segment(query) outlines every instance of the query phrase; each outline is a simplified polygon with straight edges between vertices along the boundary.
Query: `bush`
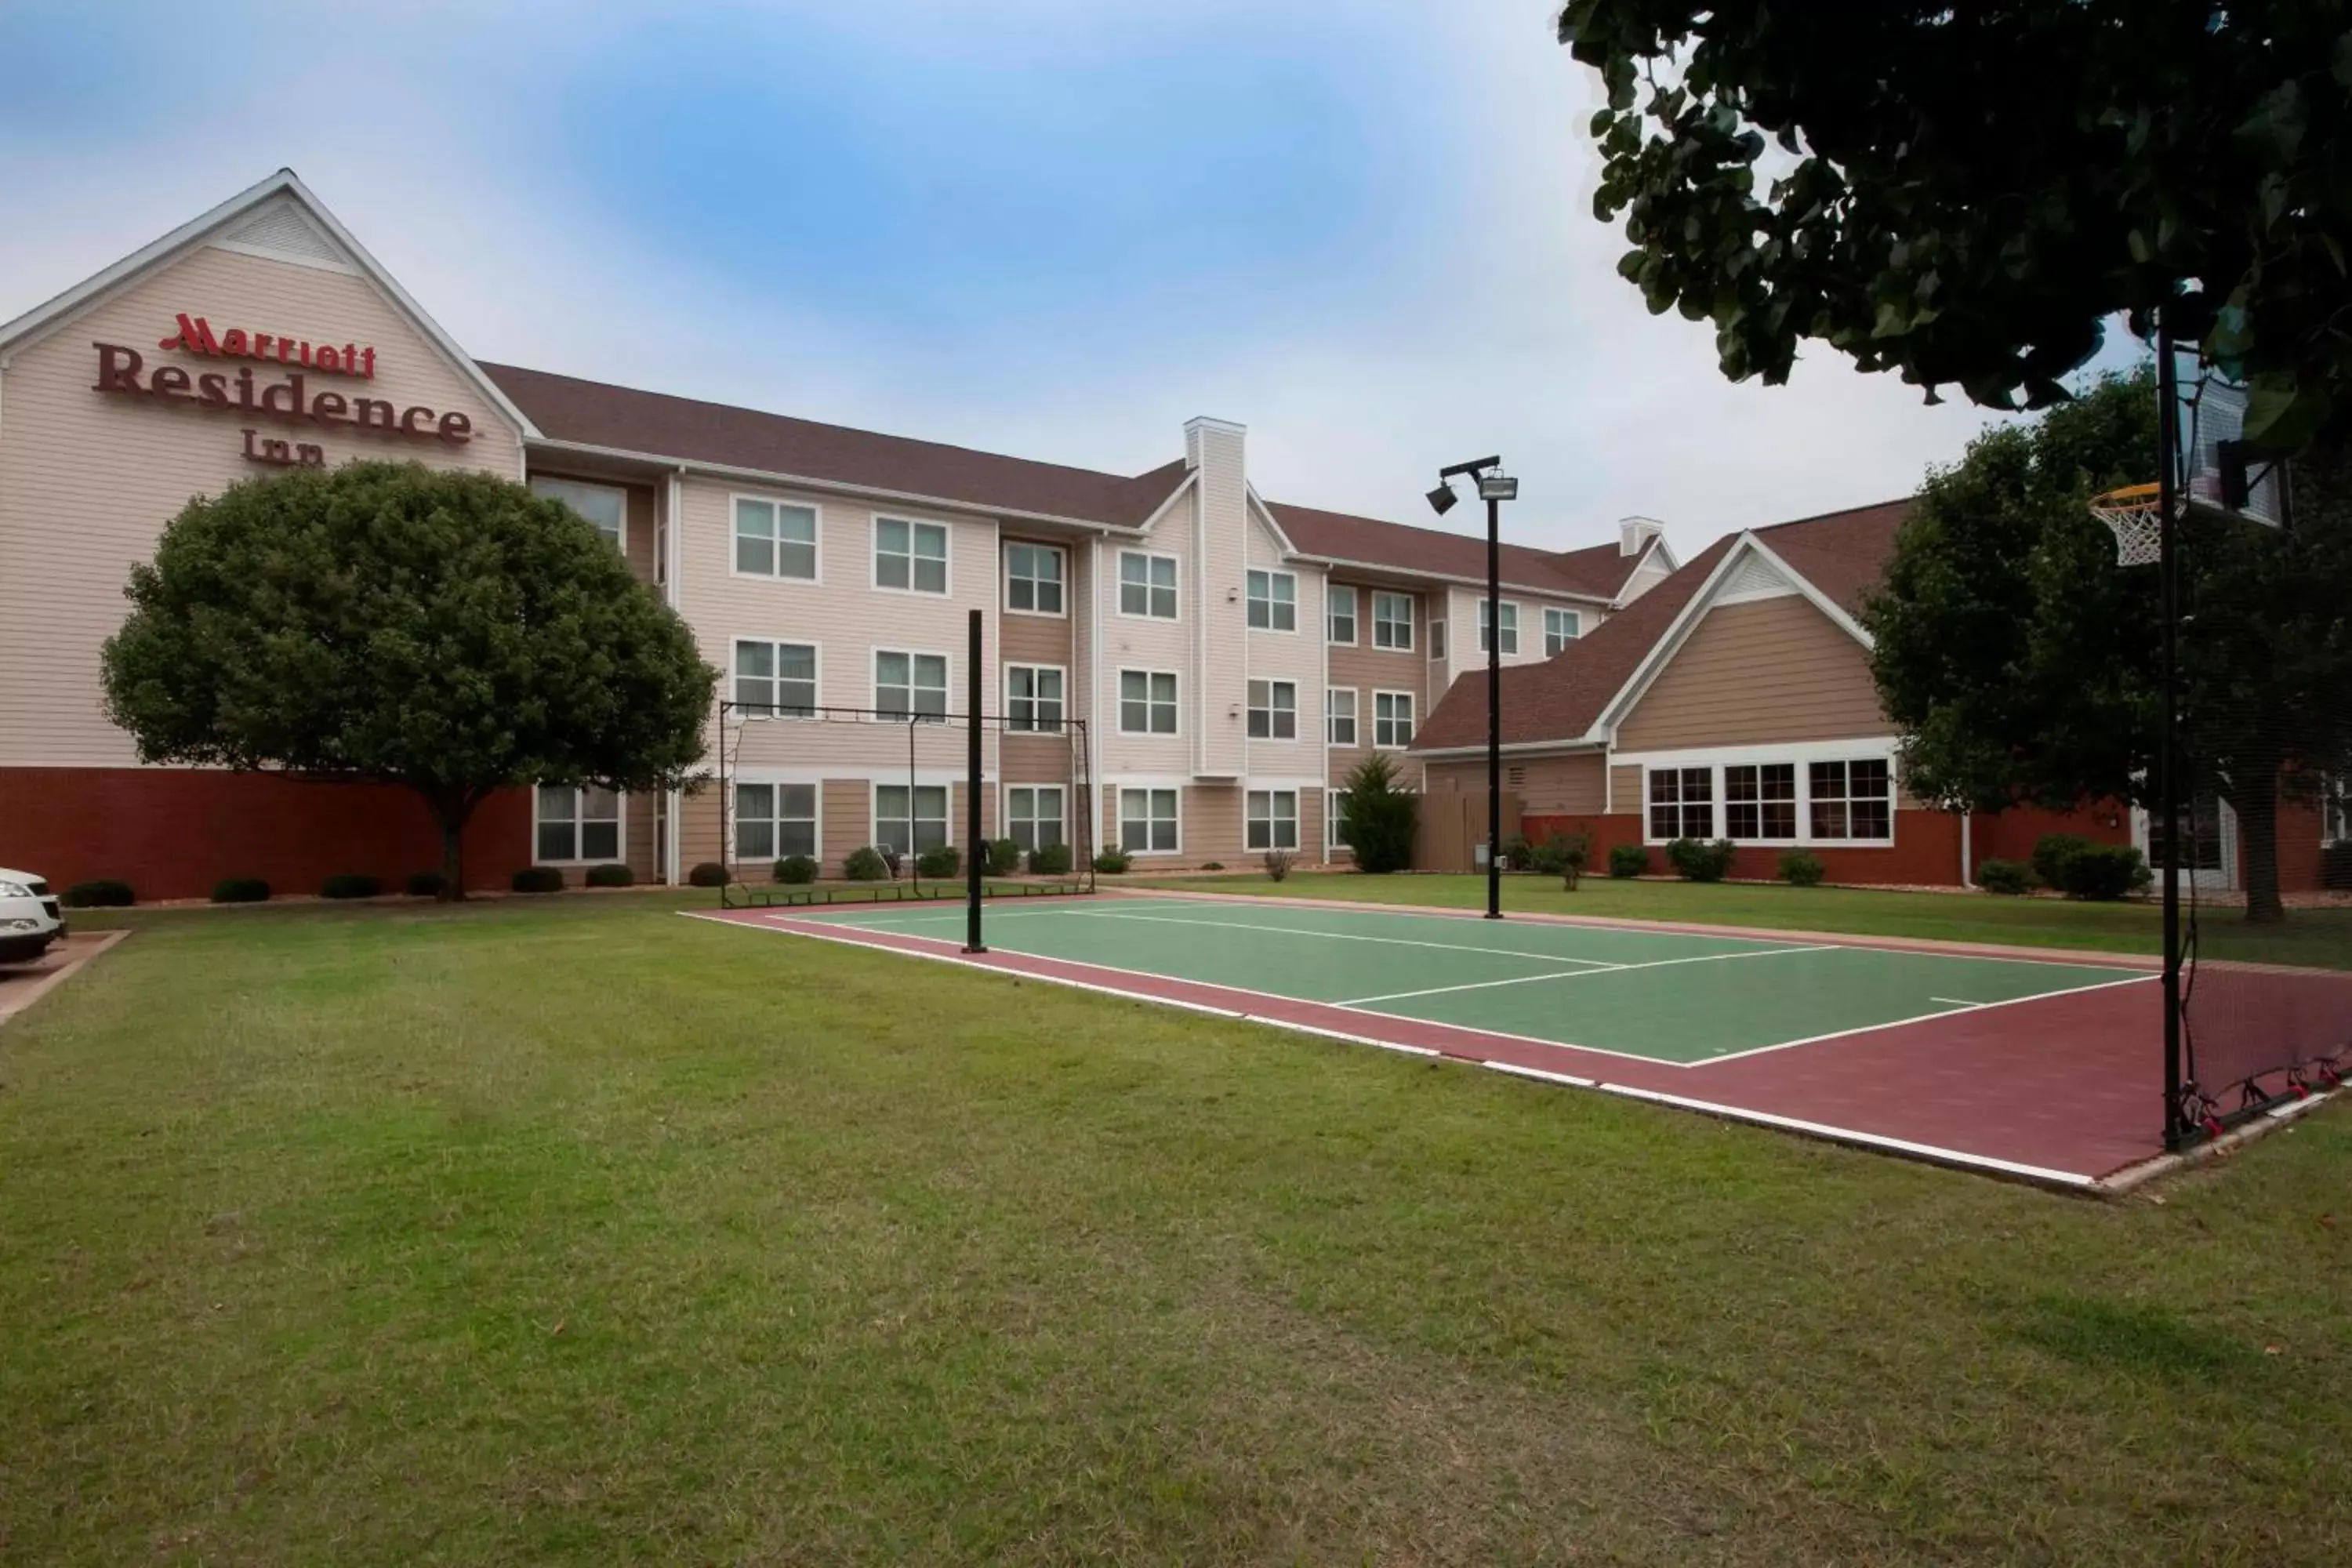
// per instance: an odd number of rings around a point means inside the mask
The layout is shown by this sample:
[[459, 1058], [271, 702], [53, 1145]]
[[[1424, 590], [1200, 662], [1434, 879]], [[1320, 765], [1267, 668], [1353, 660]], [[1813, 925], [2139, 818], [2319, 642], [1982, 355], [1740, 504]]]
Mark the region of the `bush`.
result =
[[2075, 853], [2093, 847], [2091, 840], [2079, 835], [2061, 833], [2047, 835], [2038, 839], [2031, 854], [2032, 868], [2043, 885], [2063, 890], [2066, 882], [2064, 865]]
[[411, 897], [439, 898], [446, 886], [445, 875], [440, 870], [419, 870], [407, 875], [404, 884], [404, 891]]
[[1994, 858], [1983, 860], [1977, 868], [1976, 881], [1988, 893], [2005, 896], [2022, 896], [2032, 892], [2037, 879], [2032, 867], [2024, 862]]
[[1826, 868], [1819, 857], [1807, 850], [1789, 849], [1780, 854], [1778, 865], [1780, 878], [1793, 886], [1812, 887], [1819, 885], [1824, 879]]
[[1093, 861], [1093, 868], [1097, 874], [1122, 875], [1128, 871], [1131, 863], [1131, 858], [1129, 853], [1119, 849], [1110, 849], [1098, 854]]
[[1268, 879], [1276, 883], [1285, 881], [1293, 868], [1297, 857], [1294, 851], [1277, 848], [1270, 848], [1265, 852], [1263, 865]]
[[1223, 862], [1212, 860], [1203, 863], [1202, 869], [1205, 871], [1223, 871], [1227, 868]]
[[217, 881], [211, 894], [211, 902], [222, 904], [267, 901], [273, 896], [270, 885], [266, 879], [256, 878], [227, 878]]
[[877, 849], [872, 847], [859, 847], [844, 858], [843, 870], [844, 877], [851, 881], [870, 882], [888, 879], [890, 873], [887, 863]]
[[953, 846], [942, 846], [922, 852], [917, 858], [916, 868], [919, 875], [934, 879], [945, 879], [956, 877], [961, 866], [960, 851]]
[[2064, 858], [2060, 865], [2064, 879], [2059, 884], [2061, 890], [2074, 899], [2094, 901], [2112, 901], [2148, 886], [2153, 874], [2140, 850], [2129, 845], [2088, 846]]
[[367, 874], [348, 873], [331, 875], [326, 878], [321, 886], [321, 897], [330, 900], [368, 899], [378, 896], [382, 890], [382, 879]]
[[1612, 879], [1622, 879], [1636, 878], [1648, 873], [1651, 868], [1649, 850], [1643, 845], [1621, 843], [1612, 847], [1608, 858], [1609, 874]]
[[1590, 865], [1593, 847], [1592, 837], [1588, 831], [1570, 834], [1552, 834], [1528, 852], [1526, 865], [1538, 874], [1561, 877], [1565, 890], [1573, 891]]
[[95, 879], [72, 884], [60, 896], [60, 903], [67, 908], [108, 908], [129, 907], [135, 903], [134, 891], [131, 884], [118, 879]]
[[723, 888], [730, 879], [728, 868], [724, 864], [716, 862], [700, 862], [690, 868], [688, 879], [689, 886], [705, 889]]
[[585, 873], [584, 881], [586, 886], [600, 888], [627, 888], [635, 885], [635, 874], [627, 865], [620, 863], [604, 863], [593, 867]]
[[820, 868], [819, 862], [811, 857], [801, 855], [791, 855], [776, 860], [772, 868], [772, 878], [778, 883], [796, 885], [813, 883], [817, 878]]
[[1021, 853], [1019, 845], [1010, 837], [988, 840], [983, 868], [987, 875], [993, 877], [1005, 877], [1017, 873], [1020, 868]]
[[2352, 889], [2352, 839], [2327, 846], [2323, 853], [2322, 872], [2323, 887], [2331, 889]]
[[1349, 773], [1345, 785], [1349, 798], [1340, 837], [1350, 847], [1359, 871], [1384, 875], [1411, 868], [1417, 819], [1417, 795], [1398, 788], [1395, 764], [1385, 755], [1375, 752]]
[[1524, 833], [1514, 833], [1505, 837], [1502, 842], [1501, 850], [1504, 869], [1516, 871], [1534, 868], [1535, 846]]
[[1073, 864], [1073, 852], [1068, 843], [1038, 846], [1028, 853], [1027, 868], [1031, 874], [1041, 876], [1063, 876], [1070, 873]]
[[1675, 840], [1666, 847], [1667, 862], [1687, 881], [1710, 883], [1721, 880], [1732, 868], [1735, 847], [1731, 841], [1721, 839], [1710, 842], [1686, 837]]
[[566, 885], [563, 873], [558, 867], [534, 866], [516, 870], [510, 878], [511, 891], [520, 894], [549, 894], [562, 892]]

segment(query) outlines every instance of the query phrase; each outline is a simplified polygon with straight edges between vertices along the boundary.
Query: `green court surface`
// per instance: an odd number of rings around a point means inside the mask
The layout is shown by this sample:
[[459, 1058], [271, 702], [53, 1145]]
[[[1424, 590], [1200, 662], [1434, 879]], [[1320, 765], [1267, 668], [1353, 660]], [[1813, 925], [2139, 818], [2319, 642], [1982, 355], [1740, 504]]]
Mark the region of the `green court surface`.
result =
[[[1688, 1068], [1889, 1026], [1941, 1018], [2059, 994], [2147, 981], [2147, 972], [2095, 964], [1918, 952], [1792, 939], [1721, 937], [1612, 927], [1531, 923], [1249, 900], [1224, 902], [1134, 899], [986, 910], [986, 942], [992, 950], [1098, 967], [1101, 984], [1150, 995], [1150, 981], [1183, 981], [1346, 1009], [1365, 1016], [1439, 1024]], [[948, 952], [961, 941], [964, 912], [933, 908], [795, 913], [794, 923], [937, 942]]]

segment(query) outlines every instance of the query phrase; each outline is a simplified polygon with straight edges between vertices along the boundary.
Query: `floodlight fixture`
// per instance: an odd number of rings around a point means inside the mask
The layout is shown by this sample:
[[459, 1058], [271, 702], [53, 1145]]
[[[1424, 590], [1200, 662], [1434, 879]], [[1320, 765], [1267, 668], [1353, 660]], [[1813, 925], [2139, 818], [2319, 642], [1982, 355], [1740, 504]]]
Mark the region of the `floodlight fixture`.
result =
[[1481, 499], [1492, 501], [1514, 500], [1517, 499], [1518, 482], [1515, 477], [1508, 476], [1497, 467], [1478, 475], [1478, 489]]
[[1449, 481], [1442, 481], [1437, 487], [1427, 493], [1426, 499], [1434, 512], [1442, 516], [1451, 510], [1457, 502], [1458, 499]]

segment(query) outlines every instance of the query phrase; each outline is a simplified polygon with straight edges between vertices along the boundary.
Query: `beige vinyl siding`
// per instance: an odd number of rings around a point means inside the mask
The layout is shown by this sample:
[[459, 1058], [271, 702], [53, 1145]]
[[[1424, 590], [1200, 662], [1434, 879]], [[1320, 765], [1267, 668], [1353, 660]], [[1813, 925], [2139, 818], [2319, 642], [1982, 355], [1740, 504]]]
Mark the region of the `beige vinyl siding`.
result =
[[[1408, 690], [1414, 696], [1416, 725], [1425, 722], [1431, 708], [1431, 664], [1426, 656], [1427, 599], [1413, 594], [1414, 647], [1408, 652], [1374, 647], [1371, 628], [1371, 595], [1376, 592], [1398, 591], [1355, 580], [1358, 601], [1358, 638], [1355, 645], [1332, 645], [1328, 647], [1328, 686], [1357, 690], [1358, 743], [1352, 747], [1327, 748], [1326, 775], [1333, 788], [1343, 784], [1348, 773], [1372, 752], [1372, 693], [1376, 690]], [[1423, 767], [1417, 759], [1407, 753], [1389, 752], [1410, 788], [1418, 788]], [[1316, 716], [1319, 726], [1323, 716], [1319, 693]], [[1346, 577], [1334, 577], [1334, 583], [1349, 583]]]
[[1640, 815], [1644, 809], [1643, 769], [1637, 765], [1612, 765], [1610, 770], [1610, 806], [1612, 815]]
[[[1195, 583], [1199, 569], [1193, 552], [1195, 495], [1188, 493], [1160, 519], [1143, 542], [1107, 539], [1100, 547], [1101, 630], [1103, 647], [1099, 669], [1088, 668], [1089, 680], [1098, 679], [1100, 729], [1094, 737], [1097, 776], [1117, 773], [1181, 774], [1192, 773], [1192, 736], [1199, 724], [1198, 668], [1192, 647], [1193, 630], [1201, 619]], [[1175, 671], [1179, 678], [1178, 736], [1129, 735], [1119, 732], [1119, 671], [1129, 668]], [[1120, 615], [1119, 555], [1128, 550], [1178, 558], [1178, 618], [1173, 621]], [[1238, 629], [1240, 607], [1233, 605], [1235, 624]], [[1238, 635], [1225, 640], [1239, 644]]]
[[1239, 428], [1200, 420], [1188, 427], [1188, 448], [1196, 467], [1198, 544], [1187, 564], [1192, 575], [1184, 596], [1192, 613], [1193, 687], [1182, 696], [1192, 771], [1239, 775], [1248, 767], [1244, 719], [1234, 710], [1242, 703], [1249, 644], [1244, 600], [1247, 536], [1252, 524], [1247, 517], [1244, 438]]
[[[135, 766], [134, 746], [103, 717], [98, 650], [125, 617], [122, 589], [131, 566], [151, 558], [163, 527], [189, 500], [272, 471], [243, 459], [241, 429], [320, 445], [330, 464], [362, 457], [415, 460], [438, 468], [479, 468], [513, 479], [521, 474], [519, 437], [503, 415], [367, 279], [352, 274], [200, 247], [18, 352], [0, 374], [0, 765]], [[293, 331], [320, 342], [373, 344], [379, 353], [375, 380], [304, 372], [310, 393], [331, 391], [467, 414], [475, 427], [469, 443], [385, 438], [350, 428], [95, 393], [98, 341], [129, 347], [142, 356], [142, 384], [160, 364], [234, 376], [246, 362], [207, 360], [157, 346], [183, 311], [209, 318], [217, 332], [230, 326]], [[257, 382], [266, 385], [300, 369], [252, 363]]]
[[[1324, 768], [1322, 715], [1326, 644], [1326, 579], [1320, 569], [1283, 560], [1278, 542], [1253, 513], [1249, 525], [1246, 558], [1248, 569], [1288, 573], [1295, 580], [1297, 630], [1288, 633], [1247, 628], [1245, 680], [1286, 680], [1295, 687], [1297, 713], [1297, 733], [1291, 741], [1247, 738], [1247, 686], [1234, 696], [1243, 705], [1246, 767], [1250, 775], [1320, 776]], [[1244, 624], [1246, 629], [1246, 603], [1243, 604]]]
[[824, 779], [821, 784], [819, 839], [824, 877], [839, 878], [844, 860], [851, 852], [872, 843], [872, 789], [867, 778], [835, 778]]
[[[1520, 797], [1523, 811], [1529, 815], [1575, 816], [1600, 815], [1605, 810], [1606, 764], [1598, 752], [1569, 755], [1536, 756], [1505, 756], [1505, 787]], [[1483, 788], [1483, 761], [1477, 767]]]
[[[1087, 545], [1032, 537], [1016, 542], [1060, 548], [1065, 552], [1065, 603], [1070, 612], [1062, 617], [1006, 611], [992, 619], [989, 632], [998, 639], [999, 682], [991, 699], [991, 710], [1008, 717], [1011, 710], [1001, 672], [1004, 666], [1022, 665], [1057, 668], [1064, 671], [1064, 714], [1067, 720], [1084, 720], [1088, 712], [1076, 655], [1076, 628], [1088, 614], [1080, 595], [1077, 565]], [[1025, 734], [999, 730], [1003, 775], [1013, 782], [1068, 784], [1071, 776], [1075, 731], [1054, 734]]]
[[1200, 785], [1185, 789], [1181, 808], [1182, 860], [1192, 866], [1213, 858], [1232, 868], [1249, 863], [1252, 858], [1244, 848], [1244, 790], [1223, 785]]
[[1889, 727], [1879, 704], [1864, 647], [1801, 596], [1787, 596], [1717, 606], [1706, 614], [1618, 729], [1617, 750], [1641, 752], [1884, 735]]

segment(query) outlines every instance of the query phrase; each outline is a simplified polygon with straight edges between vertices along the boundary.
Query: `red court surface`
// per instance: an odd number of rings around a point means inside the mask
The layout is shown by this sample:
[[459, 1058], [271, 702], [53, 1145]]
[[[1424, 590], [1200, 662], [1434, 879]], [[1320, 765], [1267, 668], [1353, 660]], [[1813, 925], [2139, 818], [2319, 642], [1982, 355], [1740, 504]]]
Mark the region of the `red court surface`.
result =
[[[2052, 1186], [2088, 1191], [2162, 1153], [2161, 999], [2146, 959], [2082, 952], [2045, 953], [1837, 936], [1818, 939], [1832, 947], [1791, 947], [1804, 938], [1786, 931], [1710, 931], [1715, 937], [1773, 945], [1769, 952], [1706, 953], [1671, 963], [1836, 953], [1866, 965], [1903, 954], [1940, 953], [1981, 966], [1994, 954], [2089, 977], [2091, 984], [1885, 1025], [1826, 1032], [1707, 1060], [1668, 1061], [1319, 1000], [1154, 972], [1148, 926], [1130, 926], [1140, 943], [1116, 963], [1085, 962], [1048, 952], [1047, 923], [991, 919], [988, 953], [962, 953], [960, 910], [934, 905], [925, 912], [743, 910], [687, 912], [761, 932], [858, 945], [1418, 1054], [1450, 1058], [1551, 1082], [1610, 1092]], [[1577, 927], [1653, 938], [1665, 927], [1520, 916], [1496, 927], [1454, 911], [1351, 909], [1378, 918], [1460, 921], [1465, 942], [1532, 941], [1537, 927]], [[1146, 916], [1114, 912], [1174, 909], [1175, 897], [1123, 894], [1051, 901], [1078, 914], [1123, 922]], [[1307, 900], [1193, 900], [1194, 919], [1238, 924], [1307, 907]], [[1563, 971], [1445, 988], [1489, 995], [1527, 994], [1489, 989], [1587, 978]], [[1449, 945], [1401, 936], [1351, 935], [1334, 939], [1424, 947]], [[1655, 962], [1610, 965], [1618, 971], [1657, 968]], [[1464, 949], [1499, 958], [1500, 946]], [[875, 929], [893, 922], [922, 930]]]

